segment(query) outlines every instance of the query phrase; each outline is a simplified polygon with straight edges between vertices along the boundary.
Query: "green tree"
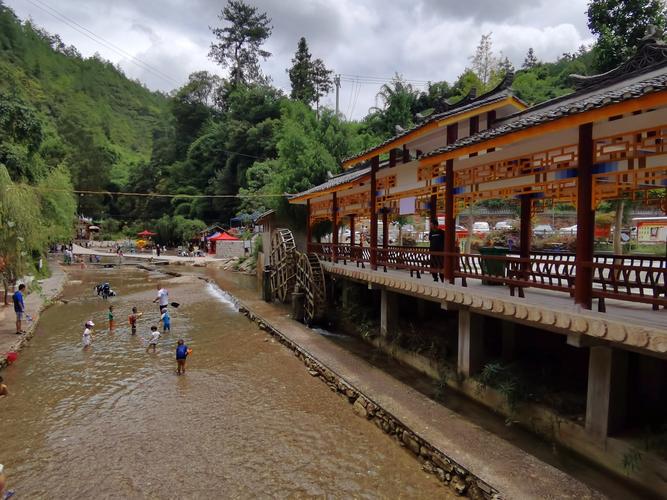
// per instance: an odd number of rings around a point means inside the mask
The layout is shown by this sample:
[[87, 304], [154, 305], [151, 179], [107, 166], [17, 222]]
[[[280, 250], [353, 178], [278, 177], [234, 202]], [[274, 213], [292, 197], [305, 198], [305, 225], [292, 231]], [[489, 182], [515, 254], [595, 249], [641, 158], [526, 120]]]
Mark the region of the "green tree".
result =
[[643, 37], [647, 34], [648, 27], [652, 25], [661, 30], [667, 26], [664, 1], [660, 0], [591, 0], [588, 5], [587, 13], [589, 30], [599, 36], [594, 48], [596, 68], [601, 72], [609, 70], [619, 65], [631, 56]]
[[522, 68], [528, 70], [534, 68], [539, 62], [534, 52], [534, 48], [530, 47], [527, 53], [523, 63]]
[[376, 134], [384, 138], [394, 136], [399, 128], [404, 129], [410, 127], [413, 122], [413, 113], [419, 94], [412, 86], [403, 79], [400, 75], [396, 74], [390, 83], [383, 85], [377, 95], [382, 107], [377, 107], [371, 108], [371, 112], [366, 119], [371, 130]]
[[315, 90], [315, 100], [317, 113], [319, 117], [319, 104], [321, 98], [331, 92], [333, 87], [332, 70], [327, 69], [322, 60], [318, 58], [312, 63], [312, 78]]
[[292, 67], [287, 70], [291, 84], [291, 92], [290, 96], [292, 99], [299, 100], [309, 105], [311, 103], [315, 101], [315, 87], [312, 76], [312, 62], [305, 37], [301, 37], [298, 43], [297, 50], [292, 61]]
[[218, 17], [226, 26], [211, 29], [217, 41], [211, 44], [209, 56], [221, 66], [230, 68], [230, 79], [234, 86], [241, 84], [265, 82], [265, 78], [262, 74], [259, 65], [259, 57], [266, 59], [272, 54], [262, 48], [263, 43], [268, 39], [272, 31], [271, 20], [266, 13], [259, 13], [257, 8], [249, 5], [242, 0], [229, 0]]

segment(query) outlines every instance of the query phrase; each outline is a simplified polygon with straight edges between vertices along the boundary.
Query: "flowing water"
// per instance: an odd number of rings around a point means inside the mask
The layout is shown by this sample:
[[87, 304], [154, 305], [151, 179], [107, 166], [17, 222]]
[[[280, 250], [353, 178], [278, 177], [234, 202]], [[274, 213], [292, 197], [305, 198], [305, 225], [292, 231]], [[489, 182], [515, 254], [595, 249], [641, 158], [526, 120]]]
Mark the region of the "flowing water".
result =
[[[0, 462], [5, 464], [10, 486], [23, 498], [174, 498], [287, 497], [426, 498], [452, 496], [450, 491], [420, 469], [417, 461], [372, 424], [354, 415], [349, 404], [307, 373], [302, 363], [238, 312], [221, 290], [195, 278], [161, 280], [170, 289], [171, 300], [182, 304], [171, 311], [173, 331], [160, 339], [156, 354], [145, 353], [145, 338], [160, 314], [153, 300], [160, 275], [126, 269], [73, 271], [63, 297], [69, 302], [56, 304], [43, 314], [32, 342], [21, 352], [19, 361], [2, 372], [12, 394], [0, 401]], [[116, 330], [109, 332], [106, 324], [107, 304], [92, 293], [93, 284], [108, 280], [119, 294], [108, 302], [115, 306]], [[182, 337], [193, 350], [184, 376], [176, 376], [174, 354], [177, 339]], [[97, 323], [92, 348], [83, 351], [80, 336], [87, 318]], [[133, 305], [143, 312], [136, 337], [130, 334], [127, 317]]]

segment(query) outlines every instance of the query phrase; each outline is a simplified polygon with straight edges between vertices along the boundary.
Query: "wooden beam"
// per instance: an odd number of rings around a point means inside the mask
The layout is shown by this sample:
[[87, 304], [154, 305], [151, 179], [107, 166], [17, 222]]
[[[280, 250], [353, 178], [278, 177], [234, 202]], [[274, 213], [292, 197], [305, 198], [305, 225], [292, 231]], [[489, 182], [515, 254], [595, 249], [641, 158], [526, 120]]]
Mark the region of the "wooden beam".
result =
[[406, 144], [403, 144], [402, 151], [402, 159], [403, 163], [408, 163], [410, 160], [410, 155], [409, 150]]
[[590, 122], [604, 120], [611, 116], [619, 114], [631, 113], [637, 110], [663, 106], [667, 104], [667, 91], [661, 91], [628, 101], [614, 104], [608, 106], [577, 114], [568, 116], [531, 127], [508, 133], [504, 135], [475, 144], [459, 148], [420, 160], [420, 164], [425, 166], [439, 164], [450, 158], [457, 158], [489, 149], [501, 147], [534, 137], [578, 126]]
[[586, 123], [579, 126], [578, 162], [577, 173], [577, 226], [576, 249], [575, 303], [586, 309], [592, 309], [592, 292], [593, 270], [591, 266], [593, 261], [594, 227], [595, 211], [592, 205], [592, 197], [593, 185], [592, 172], [594, 156], [593, 123]]
[[392, 148], [389, 152], [389, 167], [391, 168], [396, 166], [397, 156], [397, 152], [395, 148]]

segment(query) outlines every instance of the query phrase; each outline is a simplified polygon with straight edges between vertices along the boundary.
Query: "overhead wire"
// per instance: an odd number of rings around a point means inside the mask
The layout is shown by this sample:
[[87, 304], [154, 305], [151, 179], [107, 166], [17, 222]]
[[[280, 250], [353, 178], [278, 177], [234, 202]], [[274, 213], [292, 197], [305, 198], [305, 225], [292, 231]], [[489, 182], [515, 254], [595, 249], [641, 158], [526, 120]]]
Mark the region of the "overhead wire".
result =
[[52, 188], [41, 186], [28, 186], [32, 189], [39, 191], [70, 193], [82, 195], [128, 196], [137, 197], [164, 198], [172, 198], [203, 199], [207, 198], [222, 199], [226, 198], [230, 199], [273, 198], [292, 196], [288, 193], [278, 194], [226, 194], [212, 195], [160, 193], [146, 193], [102, 190], [72, 190], [57, 188]]
[[131, 62], [154, 75], [167, 80], [178, 86], [180, 82], [163, 72], [138, 58], [80, 24], [41, 0], [25, 0], [39, 9], [67, 25], [71, 28], [95, 42], [123, 57], [128, 58]]

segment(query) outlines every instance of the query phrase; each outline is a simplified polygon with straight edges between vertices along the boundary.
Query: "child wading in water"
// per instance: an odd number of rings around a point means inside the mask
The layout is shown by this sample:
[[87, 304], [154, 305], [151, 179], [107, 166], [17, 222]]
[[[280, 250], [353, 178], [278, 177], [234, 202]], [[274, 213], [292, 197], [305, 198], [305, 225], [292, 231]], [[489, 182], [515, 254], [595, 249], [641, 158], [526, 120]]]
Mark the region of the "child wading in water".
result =
[[82, 338], [83, 348], [86, 349], [91, 345], [92, 341], [92, 330], [95, 325], [94, 324], [91, 320], [90, 320], [85, 323], [85, 329], [83, 333]]
[[114, 306], [110, 305], [108, 314], [109, 328], [110, 331], [114, 329], [114, 322], [113, 307]]
[[148, 353], [151, 347], [152, 346], [154, 354], [156, 351], [156, 347], [160, 336], [160, 332], [158, 331], [158, 327], [154, 325], [155, 326], [151, 326], [151, 335], [146, 351]]
[[134, 335], [136, 334], [137, 322], [138, 318], [142, 316], [143, 313], [139, 313], [138, 314], [136, 306], [132, 308], [132, 313], [128, 318], [129, 323], [131, 327], [131, 334]]
[[177, 375], [185, 374], [185, 365], [188, 354], [191, 352], [185, 344], [183, 339], [179, 339], [178, 344], [176, 349], [177, 371]]
[[161, 315], [160, 322], [162, 322], [163, 328], [163, 333], [165, 334], [170, 331], [170, 317], [167, 308], [162, 308], [161, 311]]

